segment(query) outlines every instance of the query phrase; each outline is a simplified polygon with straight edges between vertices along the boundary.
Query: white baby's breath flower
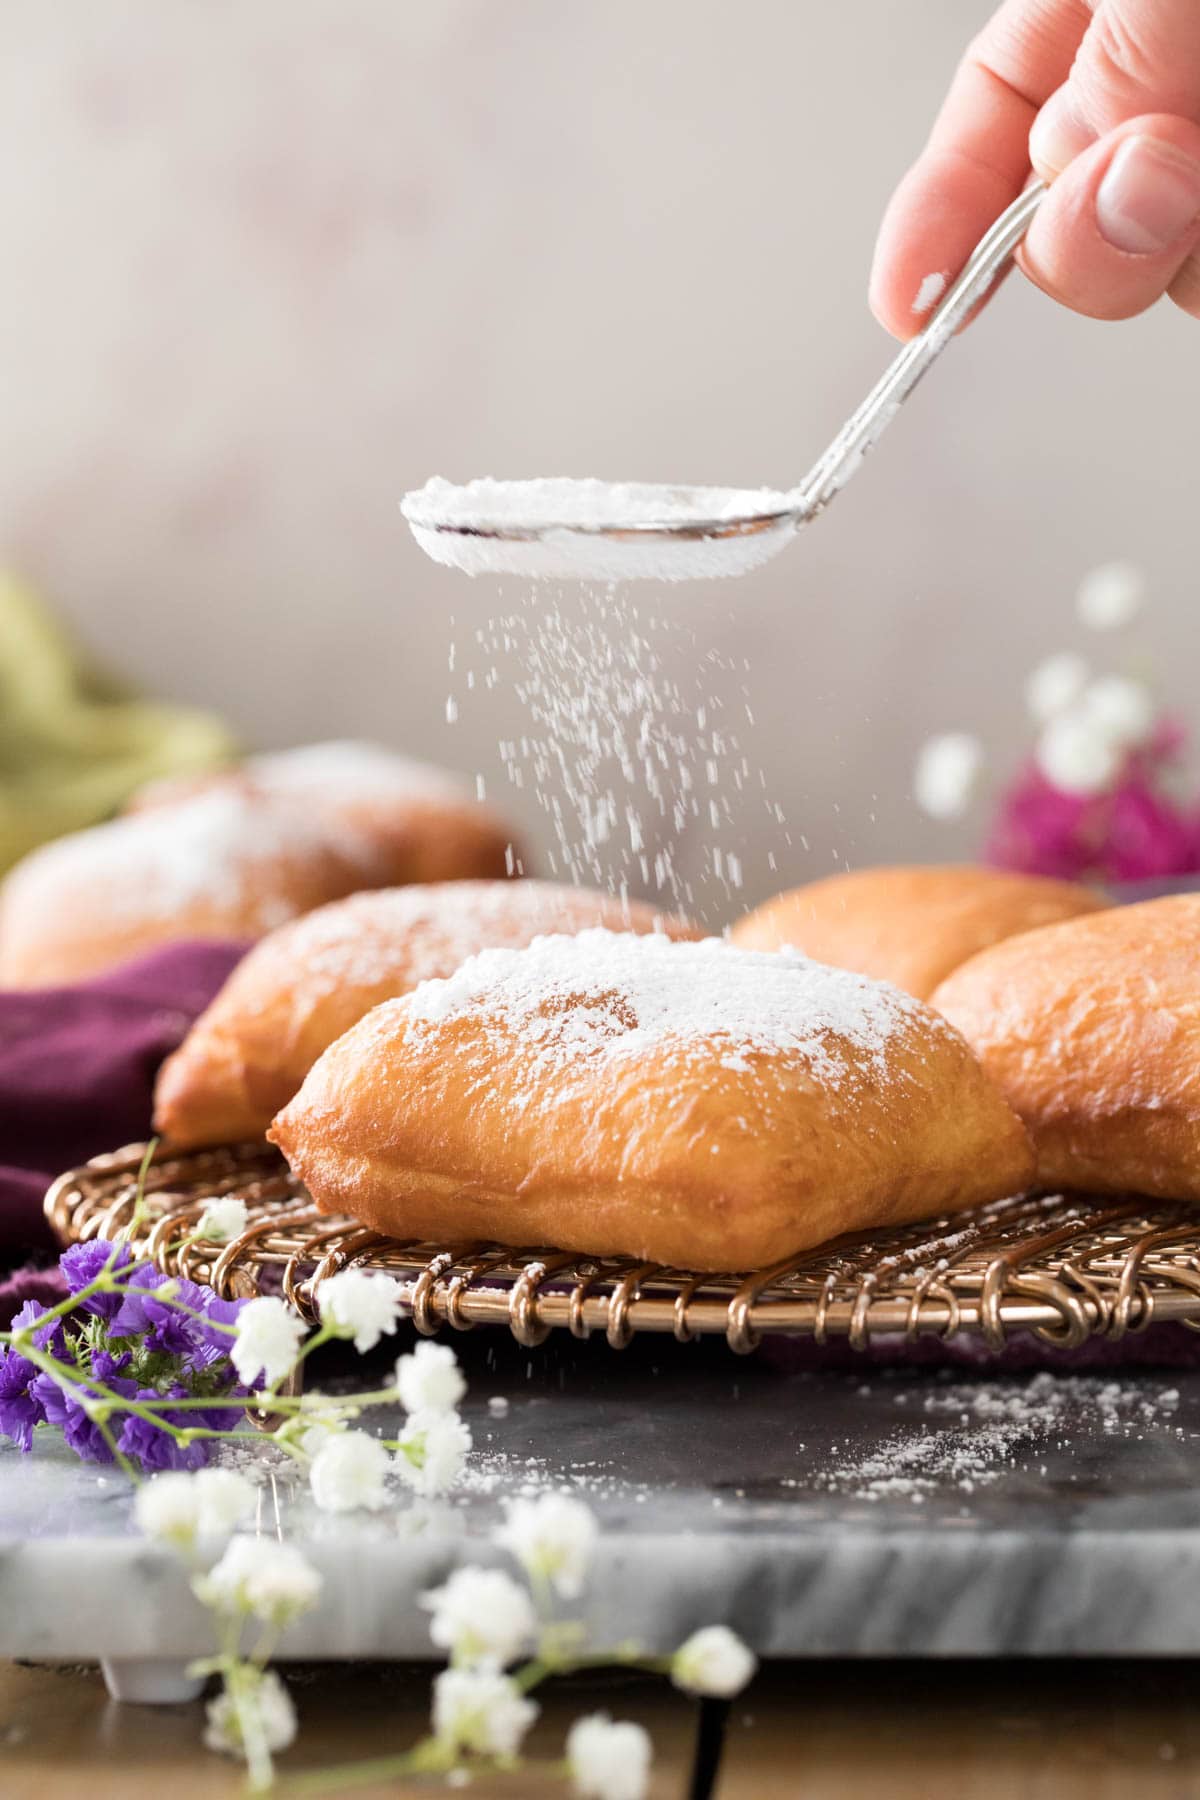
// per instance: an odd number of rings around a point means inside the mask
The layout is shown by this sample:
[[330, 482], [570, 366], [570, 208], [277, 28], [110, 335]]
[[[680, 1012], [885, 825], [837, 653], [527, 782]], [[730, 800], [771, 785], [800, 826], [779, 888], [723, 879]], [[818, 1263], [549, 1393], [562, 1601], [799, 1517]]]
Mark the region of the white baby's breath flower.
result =
[[237, 1333], [230, 1355], [241, 1382], [253, 1387], [261, 1376], [267, 1386], [273, 1386], [285, 1377], [294, 1363], [305, 1334], [304, 1322], [281, 1300], [274, 1297], [260, 1297], [248, 1301], [239, 1312], [236, 1324]]
[[[296, 1734], [296, 1718], [294, 1706], [279, 1676], [273, 1670], [265, 1670], [258, 1677], [256, 1684], [244, 1693], [243, 1705], [253, 1709], [256, 1723], [268, 1750], [273, 1753], [288, 1748]], [[203, 1741], [208, 1749], [243, 1759], [246, 1753], [238, 1711], [226, 1690], [207, 1706], [207, 1723]], [[242, 1678], [248, 1682], [250, 1678], [247, 1671]]]
[[171, 1472], [158, 1475], [138, 1488], [135, 1495], [134, 1512], [137, 1526], [145, 1536], [171, 1544], [180, 1549], [188, 1549], [195, 1543], [198, 1527], [198, 1508], [193, 1475], [181, 1472]]
[[343, 1338], [353, 1338], [356, 1350], [362, 1354], [373, 1348], [383, 1335], [389, 1335], [396, 1330], [401, 1314], [401, 1284], [391, 1277], [372, 1273], [360, 1268], [351, 1268], [330, 1276], [320, 1284], [318, 1292], [321, 1323]]
[[509, 1503], [504, 1524], [495, 1533], [496, 1542], [511, 1553], [531, 1577], [548, 1580], [563, 1599], [574, 1600], [582, 1594], [599, 1528], [594, 1514], [583, 1502], [566, 1495], [548, 1494], [533, 1500], [518, 1499]]
[[301, 1420], [297, 1420], [298, 1432], [296, 1441], [304, 1454], [313, 1462], [325, 1445], [336, 1440], [347, 1427], [342, 1421], [332, 1418], [318, 1420], [305, 1425]]
[[1089, 723], [1120, 747], [1134, 748], [1145, 742], [1154, 730], [1155, 706], [1151, 693], [1143, 683], [1127, 677], [1112, 675], [1096, 680], [1085, 690], [1080, 703], [1082, 713]]
[[1093, 630], [1104, 631], [1118, 629], [1131, 621], [1142, 608], [1147, 593], [1144, 573], [1130, 561], [1114, 561], [1095, 568], [1081, 582], [1076, 594], [1076, 611], [1081, 623]]
[[682, 1689], [696, 1694], [728, 1698], [740, 1692], [752, 1678], [757, 1667], [757, 1659], [741, 1639], [725, 1625], [714, 1625], [697, 1630], [679, 1648], [672, 1659], [671, 1680]]
[[329, 1435], [316, 1453], [310, 1472], [311, 1491], [318, 1508], [333, 1512], [344, 1512], [359, 1509], [378, 1511], [387, 1504], [386, 1477], [391, 1466], [390, 1454], [379, 1441], [360, 1429]]
[[1063, 793], [1084, 797], [1101, 793], [1110, 787], [1119, 773], [1124, 757], [1122, 747], [1083, 714], [1069, 712], [1050, 721], [1042, 733], [1035, 750], [1035, 761], [1044, 778]]
[[202, 1603], [229, 1615], [249, 1614], [265, 1622], [283, 1625], [317, 1604], [323, 1578], [293, 1546], [242, 1534], [233, 1538], [220, 1559], [207, 1574], [195, 1576], [192, 1588]]
[[472, 1444], [470, 1430], [458, 1414], [425, 1411], [411, 1415], [398, 1441], [400, 1448], [396, 1458], [396, 1468], [408, 1485], [424, 1497], [433, 1497], [447, 1491], [459, 1477]]
[[198, 1498], [198, 1535], [202, 1540], [226, 1537], [255, 1513], [258, 1495], [254, 1484], [234, 1470], [217, 1468], [207, 1468], [197, 1471], [192, 1477]]
[[966, 810], [976, 790], [983, 766], [983, 751], [978, 739], [966, 733], [948, 733], [929, 738], [919, 752], [913, 778], [913, 790], [918, 806], [932, 818], [951, 819], [959, 816]]
[[502, 1570], [470, 1566], [454, 1570], [442, 1587], [421, 1594], [418, 1605], [431, 1613], [430, 1636], [436, 1646], [449, 1652], [457, 1665], [498, 1668], [511, 1663], [531, 1643], [537, 1623], [528, 1591]]
[[466, 1393], [466, 1383], [453, 1350], [450, 1346], [423, 1339], [418, 1342], [411, 1353], [401, 1356], [396, 1363], [395, 1381], [401, 1404], [408, 1413], [453, 1411]]
[[445, 1747], [495, 1757], [512, 1757], [538, 1714], [538, 1705], [524, 1697], [510, 1679], [492, 1670], [448, 1669], [435, 1679], [432, 1718], [434, 1735]]
[[235, 1198], [214, 1198], [209, 1200], [201, 1217], [195, 1228], [195, 1236], [206, 1241], [226, 1243], [241, 1235], [248, 1227], [248, 1207], [245, 1201]]
[[566, 1751], [574, 1793], [582, 1800], [643, 1800], [648, 1790], [652, 1751], [651, 1741], [645, 1729], [635, 1723], [614, 1721], [607, 1713], [597, 1713], [580, 1718], [573, 1724], [567, 1737]]
[[1029, 713], [1040, 724], [1073, 706], [1082, 694], [1089, 678], [1088, 666], [1082, 657], [1072, 652], [1062, 652], [1046, 657], [1030, 674], [1025, 685], [1025, 699]]
[[204, 1469], [191, 1474], [177, 1471], [160, 1474], [138, 1488], [135, 1498], [135, 1519], [143, 1534], [187, 1551], [199, 1540], [223, 1539], [255, 1512], [256, 1492], [252, 1484], [232, 1470]]

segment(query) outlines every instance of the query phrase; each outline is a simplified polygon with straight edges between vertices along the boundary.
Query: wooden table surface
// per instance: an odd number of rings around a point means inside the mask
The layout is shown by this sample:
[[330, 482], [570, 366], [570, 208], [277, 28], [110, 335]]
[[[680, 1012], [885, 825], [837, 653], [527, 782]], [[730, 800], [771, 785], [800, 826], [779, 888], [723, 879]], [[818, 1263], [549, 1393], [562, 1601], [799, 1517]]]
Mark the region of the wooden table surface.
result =
[[[535, 1754], [559, 1755], [567, 1727], [579, 1713], [599, 1708], [644, 1722], [656, 1742], [652, 1800], [783, 1800], [1107, 1800], [1192, 1800], [1200, 1787], [1200, 1670], [1187, 1663], [859, 1663], [773, 1665], [731, 1709], [715, 1785], [694, 1787], [698, 1708], [664, 1683], [624, 1675], [559, 1683], [543, 1694], [544, 1713], [529, 1746]], [[201, 1705], [138, 1708], [111, 1703], [96, 1669], [4, 1663], [0, 1665], [0, 1795], [5, 1800], [227, 1800], [244, 1791], [234, 1766], [200, 1749]], [[430, 1668], [324, 1665], [286, 1669], [302, 1722], [300, 1739], [279, 1765], [291, 1772], [315, 1770], [355, 1757], [391, 1753], [422, 1733], [426, 1714]], [[523, 1775], [471, 1783], [474, 1800], [536, 1800], [566, 1793], [563, 1782]], [[352, 1789], [363, 1800], [393, 1800], [442, 1790], [434, 1784], [376, 1784]]]

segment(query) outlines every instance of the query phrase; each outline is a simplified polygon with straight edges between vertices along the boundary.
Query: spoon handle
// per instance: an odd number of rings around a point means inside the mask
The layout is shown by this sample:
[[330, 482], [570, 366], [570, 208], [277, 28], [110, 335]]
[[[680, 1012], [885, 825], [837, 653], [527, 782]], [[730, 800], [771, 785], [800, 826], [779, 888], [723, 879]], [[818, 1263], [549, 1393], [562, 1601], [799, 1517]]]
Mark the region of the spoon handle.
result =
[[801, 524], [820, 512], [849, 479], [921, 379], [1011, 259], [1046, 192], [1045, 184], [1035, 180], [989, 228], [919, 335], [905, 345], [869, 394], [847, 421], [793, 495]]

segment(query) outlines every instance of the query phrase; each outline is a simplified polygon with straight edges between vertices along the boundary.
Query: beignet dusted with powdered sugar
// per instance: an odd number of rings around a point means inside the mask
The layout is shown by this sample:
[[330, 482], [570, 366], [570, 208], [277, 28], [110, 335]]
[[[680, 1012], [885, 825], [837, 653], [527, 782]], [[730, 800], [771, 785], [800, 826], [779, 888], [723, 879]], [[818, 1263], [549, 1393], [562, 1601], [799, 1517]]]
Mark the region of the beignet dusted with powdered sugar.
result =
[[523, 946], [540, 935], [599, 926], [638, 933], [660, 930], [671, 936], [697, 937], [701, 934], [684, 920], [662, 915], [649, 905], [549, 883], [519, 880], [441, 883], [359, 893], [282, 926], [251, 950], [160, 1072], [155, 1095], [155, 1130], [182, 1147], [262, 1136], [275, 1113], [290, 1100], [321, 1053], [375, 1005], [408, 992], [424, 980], [451, 975], [468, 957], [486, 948]]
[[845, 1232], [921, 1218], [1020, 1191], [1033, 1171], [1027, 1136], [958, 1034], [925, 1005], [891, 987], [796, 956], [739, 951], [714, 938], [692, 943], [594, 930], [539, 940], [523, 950], [486, 950], [449, 977], [379, 1006], [325, 1052], [269, 1132], [323, 1211], [350, 1213], [376, 1229], [402, 1237], [552, 1245], [580, 1253], [623, 1254], [712, 1271], [761, 1266]]
[[0, 891], [0, 986], [56, 985], [89, 977], [162, 945], [191, 938], [257, 939], [283, 922], [350, 893], [405, 883], [505, 876], [515, 859], [507, 827], [448, 773], [370, 745], [332, 742], [258, 757], [232, 769], [149, 784], [134, 796], [126, 816], [46, 845], [16, 865]]
[[842, 873], [786, 892], [746, 914], [730, 930], [732, 941], [746, 948], [772, 950], [790, 946], [814, 958], [890, 982], [926, 1000], [941, 980], [968, 958], [991, 945], [1025, 931], [1107, 907], [1105, 898], [1081, 884], [972, 865], [871, 867]]
[[220, 786], [161, 810], [128, 816], [62, 837], [32, 852], [11, 870], [0, 888], [0, 986], [24, 988], [59, 985], [85, 979], [166, 944], [192, 939], [254, 939], [300, 913], [383, 879], [378, 855], [369, 842], [297, 802], [264, 801], [252, 791]]
[[195, 776], [170, 778], [147, 784], [132, 797], [127, 810], [137, 812], [157, 809], [219, 789], [252, 792], [266, 800], [305, 808], [335, 830], [353, 833], [368, 846], [379, 874], [374, 886], [499, 877], [511, 874], [518, 861], [509, 827], [495, 812], [478, 801], [462, 779], [442, 769], [370, 743], [349, 740], [324, 742], [254, 756], [230, 768]]
[[972, 958], [937, 988], [932, 1001], [962, 1031], [1031, 1133], [1037, 1157], [1039, 1186], [1098, 1192], [1126, 1192], [1167, 1199], [1200, 1200], [1200, 895], [1182, 895], [1126, 906], [1014, 938]]

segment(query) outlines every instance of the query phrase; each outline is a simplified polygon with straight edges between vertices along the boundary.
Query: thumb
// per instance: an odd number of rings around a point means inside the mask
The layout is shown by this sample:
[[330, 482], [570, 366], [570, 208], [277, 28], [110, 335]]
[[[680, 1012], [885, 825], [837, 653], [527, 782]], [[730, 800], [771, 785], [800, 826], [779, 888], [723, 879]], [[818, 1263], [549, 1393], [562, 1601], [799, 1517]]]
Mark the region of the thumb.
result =
[[1085, 149], [1126, 121], [1150, 114], [1168, 114], [1200, 123], [1200, 4], [1195, 0], [1093, 0], [1094, 14], [1076, 54], [1068, 79], [1046, 102], [1032, 128], [1029, 143], [1032, 164], [1044, 180], [1052, 181]]

